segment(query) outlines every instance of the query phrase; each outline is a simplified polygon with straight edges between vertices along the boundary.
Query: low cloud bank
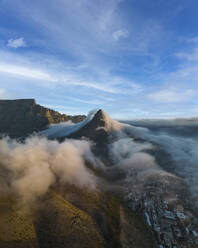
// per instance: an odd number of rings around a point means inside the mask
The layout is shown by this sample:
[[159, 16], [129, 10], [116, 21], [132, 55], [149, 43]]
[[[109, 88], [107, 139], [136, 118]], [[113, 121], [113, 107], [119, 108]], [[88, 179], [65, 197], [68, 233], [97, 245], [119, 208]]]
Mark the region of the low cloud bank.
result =
[[[185, 135], [185, 130], [179, 135], [171, 130], [169, 133], [168, 129], [166, 132], [162, 131], [157, 133], [144, 127], [136, 127], [125, 124], [123, 124], [123, 128], [124, 132], [136, 137], [137, 139], [144, 140], [143, 144], [139, 144], [140, 151], [146, 149], [143, 147], [147, 144], [153, 144], [154, 148], [156, 146], [163, 150], [168, 154], [169, 154], [172, 161], [172, 170], [171, 174], [165, 171], [168, 168], [161, 168], [158, 166], [156, 166], [156, 161], [153, 165], [153, 156], [143, 154], [135, 155], [132, 151], [136, 150], [136, 145], [129, 141], [123, 146], [130, 151], [127, 159], [121, 161], [126, 161], [133, 169], [136, 164], [134, 164], [133, 160], [136, 156], [137, 165], [139, 171], [143, 163], [145, 171], [144, 173], [147, 178], [147, 175], [153, 176], [157, 173], [160, 177], [168, 175], [168, 177], [172, 175], [178, 178], [184, 179], [188, 185], [191, 191], [195, 201], [198, 205], [198, 139], [196, 135], [192, 135], [187, 137]], [[181, 124], [183, 125], [189, 123], [188, 120], [182, 120]], [[167, 160], [167, 157], [162, 157], [161, 160]], [[176, 125], [179, 123], [173, 121], [174, 125]], [[117, 150], [114, 154], [119, 154]], [[146, 170], [148, 164], [149, 170]], [[147, 149], [153, 149], [151, 145], [151, 147]], [[121, 150], [123, 149], [122, 146], [120, 146]], [[189, 129], [188, 125], [186, 128]]]
[[141, 170], [148, 169], [157, 168], [157, 166], [152, 156], [144, 152], [144, 151], [148, 149], [152, 149], [152, 145], [149, 143], [140, 143], [136, 142], [131, 138], [121, 138], [110, 145], [110, 152], [115, 164], [125, 170], [127, 170], [131, 168], [133, 168], [140, 171]]
[[[27, 203], [44, 194], [48, 191], [49, 187], [59, 180], [62, 184], [69, 183], [74, 184], [80, 187], [88, 186], [95, 187], [95, 181], [94, 177], [86, 167], [84, 160], [89, 160], [94, 164], [95, 159], [90, 149], [91, 144], [87, 141], [81, 140], [67, 140], [63, 143], [59, 143], [56, 141], [50, 141], [45, 138], [37, 137], [31, 137], [26, 140], [25, 143], [20, 143], [14, 140], [11, 140], [7, 138], [0, 140], [0, 174], [2, 185], [7, 185], [7, 189], [9, 188], [11, 192], [16, 192], [21, 198], [24, 203]], [[4, 170], [6, 170], [6, 175], [3, 174]], [[3, 189], [1, 186], [1, 192]]]
[[[157, 163], [155, 157], [150, 152], [155, 150], [156, 146], [150, 142], [145, 140], [129, 138], [123, 131], [118, 134], [119, 139], [115, 141], [111, 144], [109, 146], [110, 153], [115, 167], [113, 172], [118, 169], [123, 172], [126, 176], [123, 181], [118, 180], [123, 186], [126, 199], [131, 199], [135, 198], [141, 200], [141, 198], [146, 192], [150, 192], [150, 188], [155, 188], [155, 194], [159, 196], [166, 197], [166, 200], [170, 201], [176, 201], [176, 194], [177, 194], [184, 190], [185, 184], [183, 179], [172, 173], [168, 172]], [[147, 130], [141, 129], [136, 129], [132, 128], [131, 133], [142, 136], [148, 134]], [[131, 127], [127, 127], [127, 133], [129, 134], [130, 128]], [[126, 125], [122, 129], [126, 131]]]
[[174, 168], [173, 168], [175, 173], [185, 179], [189, 186], [193, 195], [196, 199], [196, 200], [198, 204], [198, 139], [195, 137], [188, 138], [186, 137], [180, 137], [169, 134], [166, 134], [162, 133], [157, 135], [153, 135], [152, 133], [148, 134], [145, 137], [146, 139], [151, 141], [157, 144], [163, 149], [170, 155], [173, 162]]
[[[54, 140], [48, 140], [44, 135], [48, 137], [60, 137], [76, 131], [90, 121], [97, 111], [92, 111], [84, 121], [78, 124], [68, 123], [53, 125], [48, 129], [40, 133], [44, 136], [36, 136], [26, 139], [24, 143], [20, 143], [16, 141], [5, 138], [0, 141], [0, 188], [17, 192], [24, 202], [30, 202], [36, 198], [46, 193], [50, 187], [57, 182], [63, 183], [71, 183], [81, 187], [87, 186], [96, 187], [96, 178], [85, 165], [85, 161], [89, 161], [92, 165], [99, 166], [103, 166], [91, 152], [91, 142], [83, 140], [66, 140], [60, 144]], [[183, 177], [188, 184], [195, 198], [198, 199], [198, 139], [195, 137], [184, 137], [162, 132], [156, 133], [144, 127], [135, 127], [128, 124], [122, 124], [109, 118], [105, 113], [102, 113], [106, 126], [100, 128], [104, 128], [112, 134], [113, 138], [108, 146], [108, 152], [115, 167], [107, 168], [107, 171], [119, 173], [119, 170], [123, 171], [126, 176], [125, 180], [134, 190], [144, 190], [143, 187], [147, 182], [157, 182], [160, 189], [163, 183], [164, 188], [169, 187], [173, 192], [178, 184], [178, 189], [182, 187]], [[173, 162], [173, 172], [166, 172], [166, 168], [162, 168], [157, 163], [154, 155], [156, 147], [158, 147], [170, 155]], [[168, 159], [164, 156], [162, 159]]]
[[58, 123], [59, 124], [51, 124], [48, 129], [42, 131], [39, 133], [43, 136], [47, 136], [49, 138], [55, 138], [64, 137], [73, 133], [77, 131], [89, 122], [93, 118], [97, 111], [98, 110], [93, 110], [89, 112], [86, 118], [86, 119], [81, 122], [77, 123], [72, 123], [71, 121]]
[[193, 117], [191, 118], [179, 118], [161, 119], [142, 119], [121, 121], [121, 122], [126, 123], [132, 125], [142, 126], [147, 127], [182, 127], [180, 126], [188, 127], [197, 127], [198, 125], [198, 118]]
[[[186, 137], [184, 131], [183, 136], [177, 133], [160, 131], [157, 133], [145, 127], [136, 127], [129, 124], [123, 123], [119, 132], [118, 132], [115, 140], [109, 147], [112, 158], [115, 165], [125, 171], [127, 175], [127, 179], [132, 185], [136, 185], [136, 190], [141, 184], [145, 184], [152, 181], [158, 182], [162, 185], [163, 184], [170, 188], [170, 184], [174, 185], [171, 190], [183, 188], [182, 185], [182, 181], [187, 183], [196, 203], [198, 204], [198, 137], [193, 135]], [[175, 120], [165, 121], [167, 125], [186, 125], [189, 130], [188, 124], [191, 125], [196, 119], [185, 120]], [[172, 168], [170, 172], [170, 164], [165, 164], [168, 163], [168, 157], [163, 155], [160, 158], [158, 149], [160, 149], [170, 156]], [[158, 165], [155, 159], [155, 149], [157, 149], [158, 157], [159, 163]], [[161, 125], [159, 123], [155, 125]]]

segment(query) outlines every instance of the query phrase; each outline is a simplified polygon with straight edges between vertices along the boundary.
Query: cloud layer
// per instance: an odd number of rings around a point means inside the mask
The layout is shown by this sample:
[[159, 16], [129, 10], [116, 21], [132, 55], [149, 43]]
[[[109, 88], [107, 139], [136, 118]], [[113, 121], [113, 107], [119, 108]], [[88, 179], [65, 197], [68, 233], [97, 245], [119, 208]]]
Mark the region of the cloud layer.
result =
[[[11, 140], [7, 138], [0, 140], [0, 169], [6, 170], [6, 175], [1, 175], [1, 183], [5, 185], [7, 184], [6, 191], [9, 187], [12, 192], [16, 192], [24, 204], [31, 202], [40, 196], [46, 193], [51, 186], [58, 181], [62, 184], [68, 183], [73, 184], [79, 187], [83, 187], [88, 186], [94, 188], [95, 184], [94, 176], [90, 172], [85, 165], [85, 160], [90, 161], [94, 163], [95, 160], [93, 155], [90, 150], [90, 143], [87, 141], [67, 140], [61, 144], [56, 141], [50, 141], [45, 138], [42, 138], [34, 136], [36, 137], [31, 137], [25, 140], [25, 143], [20, 143], [14, 140]], [[5, 189], [1, 187], [1, 193]], [[7, 180], [8, 175], [10, 175], [8, 181]]]

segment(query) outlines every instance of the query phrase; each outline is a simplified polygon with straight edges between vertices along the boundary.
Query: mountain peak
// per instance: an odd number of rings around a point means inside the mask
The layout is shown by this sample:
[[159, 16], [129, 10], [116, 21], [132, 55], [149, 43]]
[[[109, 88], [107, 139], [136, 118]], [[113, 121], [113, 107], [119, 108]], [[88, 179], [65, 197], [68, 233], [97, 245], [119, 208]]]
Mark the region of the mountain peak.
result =
[[101, 117], [106, 115], [106, 113], [101, 109], [100, 109], [96, 112], [95, 116], [96, 115], [102, 116]]
[[[104, 143], [107, 139], [108, 134], [113, 131], [118, 130], [120, 129], [120, 125], [117, 121], [113, 120], [101, 109], [100, 109], [93, 115], [93, 113], [89, 114], [87, 118], [88, 118], [88, 119], [84, 121], [84, 125], [81, 125], [79, 129], [76, 131], [67, 136], [67, 137], [74, 138], [86, 137], [96, 142], [99, 142], [97, 141]], [[89, 116], [91, 116], [90, 120], [89, 117]]]
[[0, 100], [0, 105], [9, 105], [7, 104], [12, 105], [10, 104], [15, 105], [16, 105], [16, 104], [21, 106], [22, 105], [31, 106], [36, 105], [36, 100], [32, 98], [28, 99], [29, 98], [25, 99], [15, 99], [11, 100], [7, 99]]
[[17, 99], [13, 100], [0, 100], [0, 137], [2, 134], [6, 134], [13, 138], [24, 137], [36, 131], [40, 131], [48, 127], [49, 124], [54, 123], [59, 123], [59, 122], [71, 120], [76, 123], [82, 121], [86, 116], [72, 116], [61, 114], [56, 111], [44, 107], [36, 103], [35, 99]]
[[104, 127], [106, 126], [106, 122], [108, 118], [108, 117], [105, 112], [101, 109], [99, 109], [96, 113], [93, 118], [90, 122], [92, 122], [94, 124], [95, 128], [100, 127]]

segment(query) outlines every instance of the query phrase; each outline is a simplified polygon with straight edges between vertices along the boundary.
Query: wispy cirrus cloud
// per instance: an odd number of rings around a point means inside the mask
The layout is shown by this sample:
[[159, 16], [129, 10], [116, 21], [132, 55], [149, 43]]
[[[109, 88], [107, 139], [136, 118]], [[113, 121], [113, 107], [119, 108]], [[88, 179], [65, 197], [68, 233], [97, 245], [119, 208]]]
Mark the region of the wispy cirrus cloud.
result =
[[[192, 33], [185, 34], [185, 39], [179, 39], [182, 35], [180, 21], [180, 12], [185, 13], [185, 6], [193, 5], [183, 0], [152, 1], [152, 5], [146, 1], [111, 0], [107, 1], [103, 0], [82, 0], [76, 1], [66, 0], [18, 1], [15, 7], [12, 0], [2, 0], [0, 4], [2, 24], [0, 28], [1, 37], [0, 44], [0, 73], [1, 77], [0, 88], [10, 91], [20, 92], [21, 96], [36, 97], [44, 104], [51, 104], [67, 111], [69, 107], [74, 111], [81, 110], [86, 111], [95, 104], [107, 110], [110, 114], [121, 115], [142, 115], [170, 113], [170, 109], [178, 109], [173, 112], [177, 114], [186, 112], [186, 106], [197, 105], [195, 95], [192, 91], [197, 92], [198, 65], [197, 60], [197, 27], [192, 28]], [[23, 42], [27, 41], [31, 41], [31, 45], [27, 45], [25, 49], [19, 49]], [[9, 39], [13, 47], [6, 46]], [[67, 101], [69, 95], [73, 100]], [[67, 109], [63, 107], [67, 103]]]
[[68, 67], [63, 63], [58, 62], [52, 59], [48, 60], [48, 58], [43, 56], [40, 59], [40, 63], [37, 63], [38, 58], [33, 55], [28, 57], [24, 57], [20, 55], [7, 52], [0, 51], [2, 57], [5, 62], [0, 62], [0, 73], [8, 74], [14, 77], [21, 77], [27, 79], [34, 80], [34, 84], [40, 84], [44, 87], [54, 87], [59, 85], [64, 86], [82, 87], [87, 89], [92, 90], [100, 91], [112, 94], [125, 94], [136, 93], [141, 90], [141, 86], [134, 82], [126, 80], [118, 76], [111, 75], [108, 71], [100, 73], [100, 71], [96, 71], [101, 75], [97, 78], [93, 77], [93, 78], [83, 73], [84, 67], [78, 66]]
[[149, 94], [148, 93], [148, 98], [152, 101], [154, 101], [164, 103], [175, 103], [184, 102], [190, 99], [196, 95], [196, 94], [193, 90], [189, 89], [184, 91], [182, 90], [179, 91], [178, 89], [163, 89], [165, 90], [161, 90], [153, 92]]
[[179, 52], [175, 54], [176, 57], [180, 59], [185, 59], [189, 61], [198, 61], [198, 47], [196, 47], [190, 52]]
[[39, 80], [52, 81], [53, 83], [54, 79], [46, 72], [42, 71], [38, 69], [30, 68], [22, 66], [18, 66], [14, 64], [1, 63], [0, 61], [0, 73], [6, 73], [17, 76], [21, 76], [27, 78], [37, 79]]

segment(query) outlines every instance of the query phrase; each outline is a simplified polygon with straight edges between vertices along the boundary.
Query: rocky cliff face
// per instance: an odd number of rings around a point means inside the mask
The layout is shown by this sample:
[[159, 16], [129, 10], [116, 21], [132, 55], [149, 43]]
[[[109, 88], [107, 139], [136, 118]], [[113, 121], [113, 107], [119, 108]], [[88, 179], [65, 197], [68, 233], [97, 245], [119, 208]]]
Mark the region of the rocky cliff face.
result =
[[76, 132], [68, 136], [69, 137], [74, 138], [78, 138], [85, 137], [98, 143], [106, 143], [107, 141], [108, 133], [104, 128], [106, 125], [105, 115], [103, 111], [102, 110], [98, 110], [98, 111], [95, 115], [92, 120], [85, 125]]
[[53, 123], [57, 123], [70, 120], [76, 123], [82, 121], [85, 117], [84, 115], [70, 116], [71, 115], [60, 114], [59, 112], [46, 108], [42, 106], [38, 105], [34, 99], [21, 99], [17, 100], [0, 100], [0, 134], [6, 134], [13, 138], [22, 137], [29, 135], [35, 131], [39, 131], [45, 129], [49, 124]]

